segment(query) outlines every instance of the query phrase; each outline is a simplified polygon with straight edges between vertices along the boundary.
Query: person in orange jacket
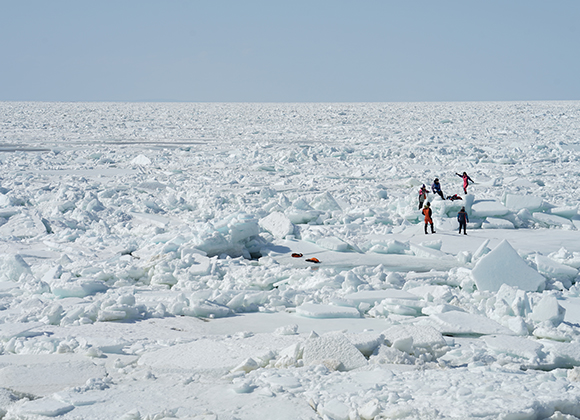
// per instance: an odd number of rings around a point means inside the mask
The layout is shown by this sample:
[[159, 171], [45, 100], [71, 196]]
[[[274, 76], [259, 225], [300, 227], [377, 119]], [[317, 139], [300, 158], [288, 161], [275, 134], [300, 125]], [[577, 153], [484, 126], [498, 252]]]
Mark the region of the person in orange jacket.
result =
[[429, 223], [431, 226], [431, 233], [435, 233], [434, 228], [433, 221], [431, 217], [432, 215], [432, 211], [430, 207], [430, 203], [428, 202], [427, 202], [424, 207], [422, 211], [425, 217], [425, 234], [428, 234], [427, 229]]

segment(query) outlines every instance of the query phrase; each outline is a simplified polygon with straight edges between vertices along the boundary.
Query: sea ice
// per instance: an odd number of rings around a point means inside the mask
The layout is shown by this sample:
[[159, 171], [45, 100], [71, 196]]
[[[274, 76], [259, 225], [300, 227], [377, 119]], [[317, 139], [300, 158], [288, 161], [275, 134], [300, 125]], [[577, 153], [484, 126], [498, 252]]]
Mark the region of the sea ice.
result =
[[536, 291], [544, 287], [545, 281], [544, 277], [536, 271], [527, 265], [524, 261], [506, 240], [504, 240], [490, 252], [478, 260], [472, 271], [472, 275], [476, 283], [479, 290], [498, 291], [503, 283], [523, 290]]

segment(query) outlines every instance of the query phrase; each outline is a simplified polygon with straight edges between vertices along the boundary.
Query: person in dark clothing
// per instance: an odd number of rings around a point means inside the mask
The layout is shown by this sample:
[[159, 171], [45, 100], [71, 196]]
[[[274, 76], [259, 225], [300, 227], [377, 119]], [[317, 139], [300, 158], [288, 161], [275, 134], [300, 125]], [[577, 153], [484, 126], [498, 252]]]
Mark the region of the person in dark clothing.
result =
[[459, 174], [457, 173], [455, 174], [463, 179], [463, 185], [464, 193], [467, 194], [467, 187], [469, 184], [469, 182], [473, 183], [474, 181], [468, 176], [466, 172], [463, 172], [463, 174]]
[[469, 221], [468, 216], [465, 210], [465, 207], [462, 207], [460, 211], [458, 212], [457, 217], [459, 224], [459, 232], [460, 234], [463, 227], [464, 236], [465, 234], [466, 236], [466, 225]]
[[443, 200], [445, 199], [441, 189], [441, 185], [438, 178], [435, 178], [435, 179], [432, 185], [432, 192], [438, 194]]
[[425, 217], [425, 234], [428, 234], [427, 229], [429, 223], [431, 226], [431, 233], [435, 233], [434, 228], [433, 221], [431, 217], [432, 215], [432, 211], [430, 207], [430, 203], [428, 202], [427, 202], [424, 207], [422, 211]]
[[418, 209], [421, 210], [422, 207], [424, 202], [427, 198], [428, 191], [424, 183], [419, 191], [419, 205]]

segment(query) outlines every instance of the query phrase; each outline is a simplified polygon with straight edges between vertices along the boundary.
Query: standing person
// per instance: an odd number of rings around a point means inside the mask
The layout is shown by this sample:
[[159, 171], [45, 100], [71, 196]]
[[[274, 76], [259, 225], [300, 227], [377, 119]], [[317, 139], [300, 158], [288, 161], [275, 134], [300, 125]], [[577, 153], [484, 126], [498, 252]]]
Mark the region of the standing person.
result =
[[423, 184], [419, 191], [419, 205], [418, 209], [420, 210], [423, 206], [424, 201], [427, 199], [428, 190], [427, 189], [425, 185], [426, 184]]
[[468, 221], [469, 223], [467, 212], [466, 214], [465, 207], [462, 207], [460, 211], [459, 211], [457, 215], [457, 219], [459, 223], [459, 234], [461, 233], [462, 227], [463, 229], [464, 235], [466, 235], [466, 225]]
[[469, 181], [472, 183], [474, 182], [467, 174], [466, 172], [463, 172], [463, 174], [459, 174], [457, 173], [455, 174], [463, 179], [463, 185], [464, 193], [467, 194], [467, 187], [469, 184], [468, 180]]
[[441, 185], [438, 178], [435, 178], [435, 179], [432, 185], [432, 192], [438, 194], [444, 201], [444, 197], [441, 189]]
[[433, 221], [431, 217], [432, 215], [432, 211], [430, 207], [430, 203], [428, 202], [427, 202], [424, 207], [422, 211], [425, 217], [425, 234], [428, 234], [427, 229], [429, 223], [431, 226], [431, 233], [435, 233], [434, 228]]

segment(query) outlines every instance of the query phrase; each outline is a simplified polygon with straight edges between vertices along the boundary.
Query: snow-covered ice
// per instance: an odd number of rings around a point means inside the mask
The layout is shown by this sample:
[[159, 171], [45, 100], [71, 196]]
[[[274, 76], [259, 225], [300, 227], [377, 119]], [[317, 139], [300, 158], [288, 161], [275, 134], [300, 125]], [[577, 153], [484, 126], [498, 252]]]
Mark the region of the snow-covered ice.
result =
[[[577, 182], [580, 157], [580, 102], [357, 104], [220, 104], [34, 103], [0, 102], [0, 419], [259, 419], [437, 419], [441, 418], [580, 419], [580, 223]], [[439, 177], [445, 197], [457, 194], [462, 200], [444, 200], [429, 192], [436, 233], [424, 233], [423, 216], [418, 206], [418, 189]], [[464, 206], [468, 214], [467, 235], [459, 234], [456, 214]], [[465, 170], [474, 181], [465, 196], [458, 174]]]

